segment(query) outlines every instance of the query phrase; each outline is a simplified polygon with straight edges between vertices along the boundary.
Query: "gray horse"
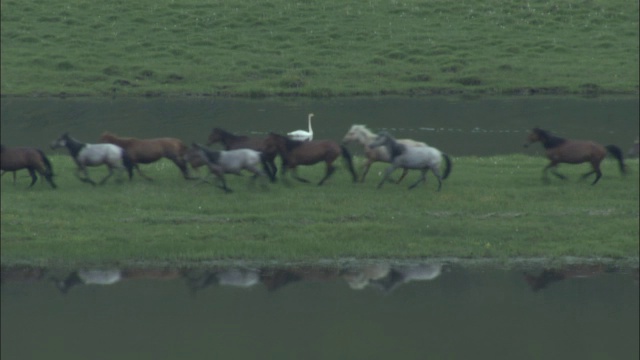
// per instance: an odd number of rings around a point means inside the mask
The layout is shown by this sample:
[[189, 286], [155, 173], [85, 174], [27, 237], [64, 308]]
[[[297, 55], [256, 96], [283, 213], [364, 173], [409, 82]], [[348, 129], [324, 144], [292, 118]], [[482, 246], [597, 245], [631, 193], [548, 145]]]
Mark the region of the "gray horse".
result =
[[266, 169], [267, 164], [260, 151], [249, 149], [242, 149], [214, 151], [194, 142], [192, 147], [206, 164], [210, 171], [220, 180], [222, 184], [221, 188], [226, 192], [231, 192], [232, 190], [228, 188], [224, 177], [224, 173], [230, 173], [240, 175], [243, 170], [247, 170], [254, 174], [254, 179], [260, 176], [268, 177], [267, 170], [259, 169], [262, 162], [263, 169]]
[[[422, 182], [426, 182], [426, 172], [431, 169], [438, 180], [438, 192], [441, 188], [442, 181], [448, 177], [451, 171], [452, 165], [451, 161], [448, 155], [435, 148], [428, 146], [417, 147], [409, 146], [399, 143], [386, 131], [382, 131], [378, 135], [376, 139], [368, 146], [372, 148], [381, 146], [385, 146], [391, 156], [391, 166], [386, 169], [383, 178], [378, 185], [378, 189], [386, 182], [392, 172], [398, 168], [421, 170], [421, 177], [408, 188], [412, 189]], [[446, 163], [446, 169], [442, 175], [439, 168], [443, 157]]]

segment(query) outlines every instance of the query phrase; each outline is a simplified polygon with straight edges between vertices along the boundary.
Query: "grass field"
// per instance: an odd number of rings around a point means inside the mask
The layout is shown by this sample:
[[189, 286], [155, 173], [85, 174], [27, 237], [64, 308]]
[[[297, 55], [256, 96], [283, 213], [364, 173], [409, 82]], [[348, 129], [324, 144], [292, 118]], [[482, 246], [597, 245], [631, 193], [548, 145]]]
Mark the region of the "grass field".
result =
[[[111, 181], [95, 188], [79, 181], [73, 175], [74, 165], [67, 155], [52, 156], [58, 190], [39, 182], [30, 190], [25, 172], [19, 173], [17, 184], [13, 185], [10, 173], [2, 177], [1, 230], [3, 264], [75, 265], [85, 263], [167, 262], [172, 263], [242, 259], [246, 260], [313, 261], [324, 259], [414, 259], [427, 257], [488, 258], [494, 259], [543, 257], [556, 258], [565, 256], [626, 259], [638, 257], [639, 214], [638, 159], [628, 160], [629, 174], [621, 177], [614, 160], [606, 160], [603, 165], [604, 176], [596, 186], [578, 179], [588, 166], [561, 166], [560, 171], [571, 178], [565, 182], [554, 178], [547, 185], [540, 180], [546, 159], [521, 155], [455, 158], [451, 177], [444, 181], [442, 191], [436, 192], [436, 180], [430, 175], [426, 185], [410, 191], [406, 188], [419, 175], [413, 171], [401, 186], [390, 183], [376, 189], [384, 164], [374, 165], [365, 184], [353, 184], [342, 166], [323, 187], [291, 181], [288, 186], [284, 182], [251, 184], [249, 176], [228, 176], [229, 186], [235, 191], [228, 195], [211, 184], [183, 180], [176, 166], [166, 161], [144, 167], [145, 172], [156, 180], [151, 183], [135, 176], [133, 181]], [[322, 177], [322, 166], [300, 168], [300, 175], [313, 180]], [[91, 173], [95, 180], [106, 174], [106, 170], [94, 168]]]
[[1, 95], [135, 95], [158, 96], [168, 95], [277, 96], [325, 96], [407, 94], [514, 94], [561, 93], [565, 94], [638, 93], [639, 64], [638, 57], [638, 2], [624, 0], [562, 1], [420, 1], [416, 0], [347, 2], [338, 0], [294, 2], [285, 0], [205, 1], [144, 0], [136, 1], [68, 1], [2, 0], [1, 5]]

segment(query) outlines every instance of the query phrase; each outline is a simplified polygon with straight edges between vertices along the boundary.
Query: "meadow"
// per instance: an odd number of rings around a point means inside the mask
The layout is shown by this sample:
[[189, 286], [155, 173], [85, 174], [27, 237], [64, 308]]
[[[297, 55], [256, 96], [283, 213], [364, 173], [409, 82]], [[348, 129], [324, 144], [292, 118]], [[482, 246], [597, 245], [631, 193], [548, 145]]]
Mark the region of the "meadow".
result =
[[517, 1], [370, 0], [365, 2], [264, 0], [236, 1], [190, 1], [154, 0], [97, 2], [53, 0], [44, 2], [32, 0], [2, 0], [1, 5], [1, 70], [0, 93], [4, 96], [168, 96], [201, 95], [252, 97], [279, 96], [315, 96], [469, 94], [638, 94], [638, 2], [625, 0]]
[[[29, 179], [23, 170], [14, 186], [10, 173], [2, 177], [1, 196], [1, 264], [29, 263], [50, 266], [76, 266], [83, 264], [165, 263], [170, 264], [196, 263], [209, 260], [288, 261], [315, 261], [349, 259], [384, 259], [457, 258], [490, 259], [539, 258], [557, 259], [562, 257], [632, 259], [638, 258], [639, 214], [638, 159], [627, 160], [629, 174], [621, 176], [614, 160], [604, 160], [602, 180], [594, 186], [577, 178], [589, 169], [587, 165], [561, 166], [560, 171], [570, 177], [565, 182], [553, 177], [548, 184], [541, 181], [542, 169], [548, 161], [539, 157], [516, 155], [489, 157], [453, 157], [453, 172], [437, 193], [435, 177], [429, 175], [427, 184], [410, 191], [406, 187], [417, 178], [418, 172], [411, 172], [402, 184], [387, 183], [380, 189], [375, 188], [385, 164], [375, 163], [365, 183], [352, 183], [343, 164], [323, 186], [280, 180], [274, 184], [263, 181], [252, 182], [249, 176], [227, 176], [228, 184], [235, 191], [228, 195], [211, 183], [184, 180], [175, 166], [168, 161], [143, 166], [144, 172], [155, 179], [151, 182], [134, 175], [133, 181], [111, 179], [105, 185], [95, 187], [81, 182], [73, 176], [74, 165], [69, 155], [51, 156], [56, 175], [57, 191], [40, 181], [28, 190]], [[299, 168], [300, 175], [317, 181], [324, 172], [322, 165]], [[106, 174], [106, 169], [94, 168], [89, 172], [95, 181]], [[355, 157], [357, 168], [361, 168], [364, 159]]]

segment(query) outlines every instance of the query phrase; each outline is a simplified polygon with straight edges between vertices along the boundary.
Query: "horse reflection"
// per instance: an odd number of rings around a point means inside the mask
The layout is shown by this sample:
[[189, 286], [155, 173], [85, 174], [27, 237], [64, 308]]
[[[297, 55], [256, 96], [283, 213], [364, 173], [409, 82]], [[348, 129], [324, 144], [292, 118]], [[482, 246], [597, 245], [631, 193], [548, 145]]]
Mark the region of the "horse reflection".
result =
[[64, 294], [68, 293], [73, 288], [80, 285], [112, 285], [124, 280], [144, 279], [165, 280], [170, 280], [178, 278], [182, 276], [182, 270], [170, 268], [128, 268], [123, 270], [117, 269], [83, 269], [70, 272], [67, 277], [62, 280], [52, 278], [57, 288]]
[[188, 286], [193, 294], [194, 293], [207, 287], [216, 285], [231, 286], [243, 288], [249, 288], [259, 284], [261, 280], [260, 270], [248, 268], [223, 268], [205, 272], [199, 274], [194, 271], [188, 272], [185, 277]]
[[427, 264], [407, 265], [393, 266], [387, 276], [371, 281], [371, 285], [385, 292], [391, 292], [401, 285], [414, 281], [430, 281], [440, 276], [442, 269], [442, 265], [437, 263], [432, 264]]
[[558, 269], [544, 269], [539, 275], [532, 275], [528, 273], [524, 272], [524, 278], [531, 289], [535, 292], [546, 288], [551, 284], [563, 280], [575, 278], [589, 278], [607, 272], [614, 272], [618, 270], [616, 268], [600, 265], [574, 265], [568, 266]]

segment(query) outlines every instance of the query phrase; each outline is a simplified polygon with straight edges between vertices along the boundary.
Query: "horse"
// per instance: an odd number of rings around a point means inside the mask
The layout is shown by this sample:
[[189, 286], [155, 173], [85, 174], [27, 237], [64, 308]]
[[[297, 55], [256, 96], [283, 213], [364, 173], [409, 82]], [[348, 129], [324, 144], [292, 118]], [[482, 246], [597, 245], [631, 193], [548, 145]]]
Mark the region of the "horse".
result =
[[326, 165], [326, 171], [324, 176], [318, 184], [320, 186], [332, 175], [335, 170], [333, 163], [340, 154], [346, 162], [353, 179], [353, 182], [357, 182], [357, 175], [353, 166], [352, 157], [346, 147], [330, 140], [323, 140], [301, 141], [292, 140], [285, 136], [271, 132], [265, 141], [265, 143], [268, 149], [275, 149], [283, 160], [283, 167], [282, 174], [285, 175], [286, 170], [290, 169], [295, 179], [302, 182], [307, 182], [309, 181], [298, 176], [296, 169], [298, 165], [312, 165], [324, 161]]
[[[438, 180], [438, 187], [437, 192], [441, 190], [442, 181], [448, 177], [452, 168], [452, 162], [448, 155], [433, 147], [427, 146], [422, 146], [418, 147], [405, 145], [400, 143], [396, 140], [386, 131], [381, 131], [377, 137], [369, 146], [373, 148], [385, 146], [391, 157], [391, 165], [385, 171], [383, 178], [380, 182], [377, 187], [381, 188], [393, 171], [398, 168], [411, 169], [416, 169], [421, 171], [421, 176], [416, 182], [409, 186], [409, 189], [414, 189], [420, 182], [426, 182], [426, 172], [431, 169]], [[446, 167], [443, 174], [440, 173], [440, 166], [443, 157], [445, 159]]]
[[[260, 152], [252, 149], [242, 149], [214, 151], [196, 143], [192, 143], [192, 148], [199, 153], [200, 157], [206, 162], [210, 172], [216, 176], [222, 183], [221, 188], [228, 193], [233, 191], [227, 185], [224, 176], [225, 173], [229, 173], [241, 175], [242, 170], [247, 170], [254, 174], [253, 180], [260, 176], [267, 176], [267, 165]], [[261, 170], [259, 166], [261, 162], [265, 171]]]
[[219, 142], [223, 144], [225, 150], [232, 150], [245, 148], [260, 151], [268, 166], [267, 169], [267, 173], [272, 182], [276, 180], [277, 168], [275, 164], [275, 158], [277, 155], [277, 151], [267, 148], [264, 137], [252, 137], [240, 135], [236, 135], [221, 128], [214, 128], [208, 138], [207, 146]]
[[582, 175], [583, 179], [595, 173], [596, 177], [592, 184], [595, 185], [602, 175], [600, 168], [600, 164], [607, 154], [607, 152], [611, 153], [618, 161], [620, 170], [622, 174], [626, 173], [626, 169], [623, 158], [622, 150], [614, 145], [610, 145], [604, 146], [593, 141], [577, 140], [566, 139], [554, 135], [549, 131], [538, 128], [534, 128], [530, 132], [524, 145], [526, 147], [535, 142], [541, 142], [545, 149], [546, 155], [550, 162], [543, 170], [543, 180], [548, 181], [547, 171], [551, 169], [551, 172], [560, 179], [566, 179], [566, 176], [558, 173], [556, 169], [557, 165], [561, 163], [578, 164], [586, 162], [590, 163], [593, 170]]
[[[391, 162], [391, 156], [386, 147], [380, 147], [372, 148], [368, 146], [375, 140], [377, 135], [375, 134], [363, 125], [353, 125], [345, 135], [342, 141], [343, 143], [356, 142], [364, 146], [364, 148], [366, 159], [364, 166], [361, 182], [363, 183], [372, 163], [377, 162]], [[397, 139], [396, 141], [401, 144], [408, 146], [421, 147], [428, 147], [426, 143], [417, 141], [410, 139]], [[407, 174], [409, 170], [405, 168], [401, 176], [396, 183], [400, 183]]]
[[127, 152], [134, 164], [135, 168], [142, 177], [148, 180], [153, 180], [140, 170], [138, 164], [148, 164], [159, 160], [162, 158], [168, 158], [179, 168], [182, 174], [185, 179], [192, 179], [189, 175], [187, 164], [184, 156], [188, 148], [181, 140], [174, 138], [168, 138], [140, 139], [128, 137], [121, 137], [109, 132], [103, 132], [98, 141], [114, 144], [120, 146]]
[[[83, 143], [71, 137], [68, 133], [64, 133], [50, 145], [53, 150], [62, 147], [66, 147], [78, 167], [77, 168], [75, 174], [82, 182], [86, 182], [96, 186], [95, 182], [89, 178], [87, 167], [106, 165], [109, 171], [108, 175], [101, 180], [99, 184], [104, 184], [113, 174], [113, 169], [121, 169], [126, 168], [130, 181], [133, 175], [133, 162], [125, 150], [118, 146], [113, 144], [93, 144]], [[84, 173], [84, 177], [79, 176], [80, 171]]]
[[208, 164], [205, 157], [201, 156], [200, 151], [196, 148], [191, 147], [187, 149], [187, 150], [184, 156], [185, 161], [190, 165], [193, 170], [199, 171], [199, 168]]
[[3, 176], [6, 171], [13, 171], [13, 180], [15, 184], [16, 170], [26, 169], [28, 170], [32, 180], [29, 187], [33, 186], [37, 180], [36, 172], [40, 173], [54, 190], [57, 187], [53, 180], [53, 171], [51, 163], [42, 150], [31, 147], [6, 147], [0, 143], [0, 168]]

